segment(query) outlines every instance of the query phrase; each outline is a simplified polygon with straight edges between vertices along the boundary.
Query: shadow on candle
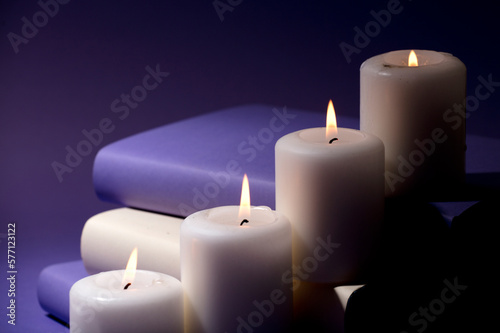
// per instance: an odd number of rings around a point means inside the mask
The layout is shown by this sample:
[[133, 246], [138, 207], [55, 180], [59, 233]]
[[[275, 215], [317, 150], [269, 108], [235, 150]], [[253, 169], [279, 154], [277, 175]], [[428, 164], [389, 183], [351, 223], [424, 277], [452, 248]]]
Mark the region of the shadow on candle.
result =
[[319, 333], [326, 332], [343, 332], [343, 324], [344, 310], [340, 301], [331, 284], [318, 284], [301, 281], [300, 285], [294, 293], [294, 314], [293, 333], [306, 332], [312, 332]]
[[500, 221], [497, 214], [500, 196], [493, 196], [472, 206], [452, 221], [451, 228], [447, 228], [431, 205], [397, 201], [388, 202], [385, 234], [383, 236], [384, 247], [380, 249], [377, 264], [372, 267], [370, 281], [351, 295], [347, 305], [345, 317], [345, 333], [374, 331], [395, 332], [442, 332], [487, 331], [487, 327], [492, 327], [496, 314], [491, 313], [491, 284], [486, 281], [494, 276], [498, 259], [498, 236], [492, 231]]
[[500, 202], [500, 194], [497, 194], [475, 204], [458, 216], [453, 219], [451, 227], [453, 269], [470, 288], [469, 296], [471, 296], [472, 304], [476, 304], [481, 305], [481, 299], [486, 302], [490, 295], [490, 285], [486, 282], [498, 276], [497, 269], [500, 255], [498, 237], [498, 227], [500, 220], [498, 209]]
[[465, 175], [465, 181], [463, 184], [449, 183], [446, 185], [440, 185], [431, 191], [416, 191], [412, 195], [407, 197], [407, 199], [425, 197], [428, 201], [443, 202], [470, 201], [479, 201], [500, 194], [500, 172], [487, 172], [483, 173], [469, 173]]
[[444, 186], [440, 185], [431, 191], [417, 191], [410, 197], [424, 197], [430, 201], [479, 201], [500, 194], [500, 172], [486, 172], [484, 173], [469, 173], [465, 175], [465, 182], [462, 184], [452, 184], [450, 183]]
[[379, 280], [384, 281], [388, 278], [406, 279], [412, 277], [423, 278], [430, 273], [434, 274], [443, 269], [443, 261], [446, 255], [449, 241], [449, 233], [448, 226], [438, 209], [427, 203], [415, 199], [393, 198], [386, 200], [384, 222], [380, 233], [378, 250], [373, 261], [373, 265], [369, 271], [366, 281]]
[[194, 332], [198, 331], [201, 332], [203, 326], [200, 317], [196, 312], [194, 308], [185, 294], [184, 297], [184, 313], [189, 313], [189, 318], [185, 315], [184, 322], [184, 332]]
[[427, 304], [434, 294], [439, 294], [439, 286], [447, 272], [446, 257], [449, 234], [447, 224], [436, 209], [427, 203], [399, 198], [386, 200], [386, 210], [383, 228], [381, 232], [380, 245], [374, 261], [367, 277], [367, 284], [353, 293], [350, 298], [346, 309], [345, 320], [345, 332], [366, 332], [371, 331], [400, 332], [406, 330], [408, 323], [408, 316], [421, 305]]

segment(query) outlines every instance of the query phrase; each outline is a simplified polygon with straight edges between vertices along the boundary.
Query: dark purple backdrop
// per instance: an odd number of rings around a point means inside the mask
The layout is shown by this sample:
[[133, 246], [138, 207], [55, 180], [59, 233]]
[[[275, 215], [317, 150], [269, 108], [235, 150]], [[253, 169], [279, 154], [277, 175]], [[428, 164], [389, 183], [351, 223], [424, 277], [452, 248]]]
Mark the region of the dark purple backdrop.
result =
[[[106, 144], [144, 130], [187, 117], [245, 103], [262, 103], [325, 112], [328, 100], [332, 98], [338, 113], [357, 116], [359, 105], [359, 68], [363, 60], [377, 54], [397, 49], [417, 48], [450, 52], [460, 58], [468, 67], [468, 95], [474, 95], [479, 76], [500, 82], [498, 18], [495, 5], [483, 0], [471, 2], [416, 0], [402, 0], [390, 19], [379, 12], [397, 4], [393, 1], [324, 1], [320, 3], [304, 1], [221, 0], [235, 5], [220, 18], [211, 1], [64, 1], [56, 6], [55, 0], [23, 1], [0, 1], [0, 199], [0, 332], [68, 332], [66, 328], [46, 316], [36, 301], [36, 280], [41, 269], [50, 264], [79, 259], [79, 240], [82, 227], [90, 216], [116, 206], [99, 201], [92, 190], [91, 170], [95, 153]], [[64, 163], [67, 146], [74, 149], [85, 136], [81, 131], [95, 129], [104, 118], [110, 119], [114, 128], [92, 147], [86, 147], [90, 153], [58, 179], [51, 164], [55, 161]], [[490, 96], [479, 104], [468, 120], [468, 133], [498, 137], [500, 93], [492, 91]], [[5, 236], [9, 222], [16, 222], [16, 326], [7, 325], [7, 246]], [[355, 46], [355, 26], [363, 30], [369, 25], [371, 40], [356, 40], [359, 47], [348, 63], [339, 46], [342, 42]], [[143, 89], [146, 67], [168, 73], [153, 89], [154, 81], [146, 81], [150, 90]], [[132, 92], [140, 102], [121, 100], [121, 95]], [[383, 26], [375, 21], [374, 14], [383, 17]]]

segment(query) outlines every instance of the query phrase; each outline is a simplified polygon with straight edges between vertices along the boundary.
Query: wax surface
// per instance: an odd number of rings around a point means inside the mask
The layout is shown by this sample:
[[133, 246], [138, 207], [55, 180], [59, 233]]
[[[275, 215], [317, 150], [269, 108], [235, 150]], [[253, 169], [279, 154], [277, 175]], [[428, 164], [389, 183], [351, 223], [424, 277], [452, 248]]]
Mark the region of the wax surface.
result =
[[76, 282], [70, 290], [70, 331], [77, 333], [151, 332], [168, 332], [177, 333], [183, 331], [183, 297], [182, 286], [179, 280], [167, 275], [150, 271], [138, 270], [132, 283], [126, 290], [122, 284], [124, 270], [105, 272], [90, 276]]
[[384, 195], [383, 190], [383, 145], [379, 139], [371, 135], [355, 130], [342, 128], [338, 128], [338, 140], [329, 144], [325, 137], [325, 128], [313, 128], [291, 133], [281, 138], [276, 145], [276, 209], [289, 218], [293, 228], [293, 257], [294, 265], [303, 271], [301, 279], [312, 282], [331, 283], [347, 282], [354, 278], [368, 256], [378, 228], [383, 217]]
[[466, 68], [460, 60], [450, 54], [423, 50], [415, 50], [420, 64], [416, 67], [407, 66], [409, 50], [401, 50], [378, 55], [365, 61], [360, 67], [360, 130], [377, 135], [385, 144], [386, 194], [392, 196], [422, 192], [428, 195], [438, 191], [442, 192], [465, 181], [465, 117], [466, 77]]
[[[256, 332], [274, 332], [285, 331], [292, 320], [291, 267], [291, 228], [287, 218], [267, 208], [252, 207], [248, 223], [241, 225], [237, 218], [239, 206], [224, 206], [198, 212], [187, 217], [181, 227], [181, 275], [186, 297], [186, 332], [233, 332], [248, 326]], [[289, 281], [283, 279], [283, 275], [289, 273]], [[266, 309], [263, 314], [262, 305]]]

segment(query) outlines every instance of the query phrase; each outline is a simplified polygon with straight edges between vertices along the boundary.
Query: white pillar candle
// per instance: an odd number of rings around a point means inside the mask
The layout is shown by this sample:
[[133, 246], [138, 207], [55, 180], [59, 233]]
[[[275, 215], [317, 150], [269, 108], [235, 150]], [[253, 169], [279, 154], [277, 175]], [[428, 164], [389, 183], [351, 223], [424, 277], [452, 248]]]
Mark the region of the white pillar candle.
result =
[[[374, 136], [357, 130], [338, 127], [338, 134], [329, 136], [325, 134], [326, 128], [311, 128], [288, 134], [277, 141], [275, 149], [276, 165], [276, 210], [288, 217], [292, 225], [293, 233], [293, 261], [296, 278], [310, 282], [329, 283], [337, 283], [349, 281], [353, 279], [367, 257], [372, 246], [374, 235], [383, 217], [384, 197], [383, 171], [384, 167], [384, 148], [382, 142]], [[334, 135], [338, 140], [332, 141]]]
[[70, 290], [70, 333], [131, 333], [141, 332], [176, 333], [183, 332], [184, 328], [183, 290], [180, 281], [173, 277], [160, 273], [142, 270], [136, 270], [137, 262], [137, 249], [134, 249], [130, 257], [126, 270], [117, 270], [104, 272], [86, 277], [76, 282]]
[[448, 187], [459, 185], [465, 179], [465, 109], [466, 87], [466, 68], [462, 62], [451, 54], [424, 50], [415, 50], [417, 63], [410, 63], [410, 50], [401, 50], [378, 55], [367, 60], [360, 67], [360, 112], [361, 130], [375, 135], [382, 139], [385, 145], [386, 195], [390, 196], [406, 194], [442, 192]]
[[200, 333], [207, 332], [285, 332], [292, 318], [292, 304], [291, 285], [286, 285], [282, 276], [291, 270], [291, 226], [286, 218], [267, 207], [251, 207], [245, 216], [246, 223], [239, 214], [239, 206], [224, 206], [197, 212], [187, 217], [181, 226], [181, 277], [185, 292], [186, 316], [186, 332]]

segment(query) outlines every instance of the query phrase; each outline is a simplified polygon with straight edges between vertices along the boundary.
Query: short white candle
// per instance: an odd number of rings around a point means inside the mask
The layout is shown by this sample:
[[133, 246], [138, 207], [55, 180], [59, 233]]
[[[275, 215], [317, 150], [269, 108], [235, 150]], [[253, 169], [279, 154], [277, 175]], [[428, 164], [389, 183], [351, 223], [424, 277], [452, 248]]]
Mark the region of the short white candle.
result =
[[123, 280], [126, 270], [115, 270], [92, 275], [77, 281], [70, 290], [70, 333], [111, 333], [164, 332], [178, 333], [184, 331], [183, 302], [183, 291], [180, 281], [168, 275], [149, 271], [137, 270], [132, 282], [125, 288]]
[[282, 215], [273, 211], [267, 207], [251, 207], [246, 214], [247, 218], [239, 217], [239, 206], [224, 206], [197, 212], [187, 217], [181, 226], [181, 278], [185, 292], [186, 316], [186, 332], [198, 333], [209, 332], [285, 332], [292, 319], [292, 302], [291, 285], [283, 282], [283, 275], [291, 270], [291, 227], [289, 221]]
[[410, 50], [401, 50], [378, 55], [367, 60], [360, 66], [360, 129], [380, 137], [385, 144], [386, 192], [388, 196], [407, 194], [441, 192], [448, 187], [458, 185], [465, 180], [465, 123], [466, 67], [459, 59], [447, 53], [422, 50], [415, 50], [418, 63], [409, 63]]
[[[330, 136], [325, 135], [326, 128], [312, 128], [291, 133], [279, 139], [275, 146], [276, 168], [276, 210], [288, 217], [292, 225], [293, 233], [293, 261], [297, 278], [311, 282], [328, 283], [346, 282], [352, 280], [371, 251], [374, 235], [383, 218], [384, 196], [383, 174], [384, 170], [384, 148], [382, 142], [374, 136], [357, 130], [338, 127], [338, 134]], [[334, 136], [339, 139], [329, 143]]]

